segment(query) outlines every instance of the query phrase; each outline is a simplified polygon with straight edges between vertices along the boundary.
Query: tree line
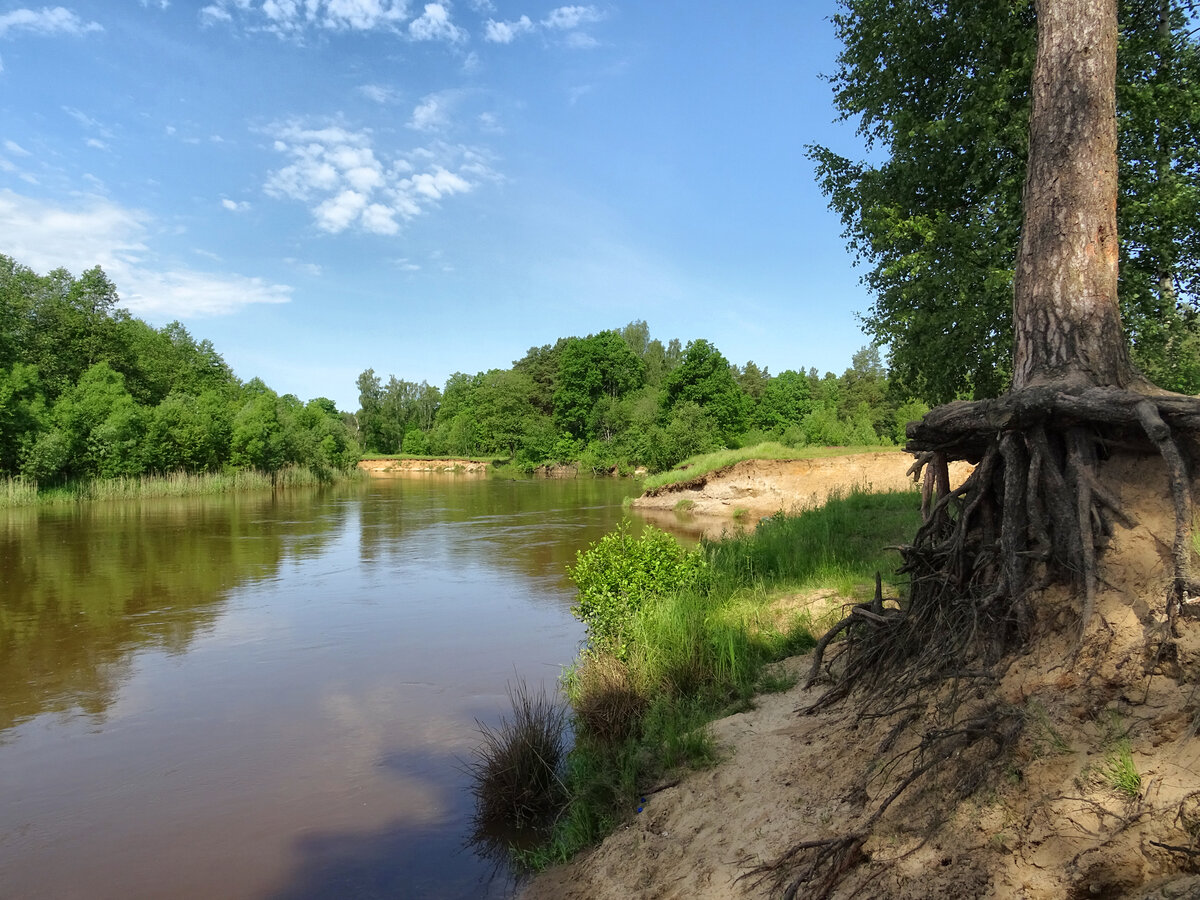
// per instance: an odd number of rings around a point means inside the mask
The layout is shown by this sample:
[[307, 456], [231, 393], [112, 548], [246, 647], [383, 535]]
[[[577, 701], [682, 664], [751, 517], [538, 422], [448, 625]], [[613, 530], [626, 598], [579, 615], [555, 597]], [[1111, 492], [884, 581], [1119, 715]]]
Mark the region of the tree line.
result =
[[927, 411], [926, 405], [907, 396], [888, 376], [876, 347], [862, 348], [842, 376], [792, 369], [773, 375], [753, 362], [733, 366], [711, 342], [702, 338], [687, 343], [652, 339], [645, 320], [618, 328], [532, 348], [510, 368], [450, 375], [443, 389], [390, 376], [386, 382], [370, 368], [359, 376], [358, 438], [366, 452], [469, 456], [503, 456], [528, 469], [544, 463], [578, 462], [595, 471], [643, 466], [653, 471], [668, 468], [696, 453], [772, 440], [789, 445], [889, 445], [903, 441], [905, 423]]
[[304, 403], [291, 394], [279, 395], [260, 380], [240, 381], [208, 340], [196, 341], [178, 321], [157, 329], [117, 307], [118, 291], [99, 266], [76, 276], [61, 268], [41, 276], [7, 256], [0, 255], [0, 477], [23, 477], [44, 485], [91, 479], [175, 472], [203, 473], [247, 468], [274, 473], [287, 466], [305, 466], [322, 475], [353, 466], [359, 457], [359, 445], [331, 399], [319, 398]]

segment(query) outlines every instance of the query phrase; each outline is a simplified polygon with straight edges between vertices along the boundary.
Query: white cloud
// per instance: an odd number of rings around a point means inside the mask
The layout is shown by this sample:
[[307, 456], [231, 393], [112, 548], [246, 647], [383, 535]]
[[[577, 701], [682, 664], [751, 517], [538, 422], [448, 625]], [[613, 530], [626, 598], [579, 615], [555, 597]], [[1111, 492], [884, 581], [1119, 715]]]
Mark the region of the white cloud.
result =
[[507, 44], [511, 43], [519, 36], [533, 31], [535, 26], [528, 16], [522, 15], [519, 20], [508, 22], [503, 21], [487, 20], [485, 28], [485, 40], [495, 43]]
[[25, 32], [45, 36], [58, 34], [81, 35], [92, 32], [103, 31], [103, 27], [97, 22], [83, 20], [74, 12], [62, 7], [45, 7], [40, 10], [18, 9], [0, 15], [0, 38], [16, 32]]
[[574, 49], [590, 49], [599, 46], [599, 42], [594, 38], [586, 33], [581, 31], [573, 31], [568, 34], [564, 40], [567, 47]]
[[101, 150], [107, 150], [109, 146], [97, 138], [89, 138], [85, 140], [85, 145], [91, 148]]
[[450, 102], [446, 94], [431, 94], [422, 99], [420, 103], [414, 108], [408, 127], [419, 131], [435, 131], [446, 127], [449, 123], [448, 115]]
[[232, 22], [233, 16], [228, 10], [216, 5], [209, 5], [201, 9], [199, 14], [203, 24], [212, 24], [218, 22], [223, 22], [227, 23]]
[[546, 27], [559, 30], [569, 30], [577, 28], [581, 25], [601, 21], [604, 17], [603, 13], [594, 6], [580, 6], [565, 6], [553, 9], [542, 22]]
[[396, 91], [386, 86], [375, 84], [367, 84], [359, 86], [357, 90], [364, 96], [376, 103], [383, 104], [392, 102], [398, 98]]
[[0, 244], [8, 255], [43, 273], [62, 266], [77, 273], [100, 264], [118, 287], [124, 305], [136, 314], [168, 319], [230, 314], [249, 304], [288, 302], [292, 288], [233, 273], [209, 273], [183, 268], [157, 266], [146, 240], [147, 229], [153, 224], [151, 216], [92, 195], [73, 200], [68, 208], [0, 189]]
[[22, 157], [27, 157], [31, 155], [29, 151], [26, 150], [15, 142], [11, 140], [4, 140], [4, 147], [7, 152], [15, 156]]
[[239, 23], [249, 30], [270, 32], [284, 38], [301, 39], [307, 33], [315, 31], [356, 31], [361, 32], [379, 30], [398, 32], [410, 17], [408, 0], [216, 0], [201, 9], [199, 15], [203, 25]]
[[466, 32], [451, 22], [448, 8], [440, 3], [430, 3], [425, 5], [423, 14], [409, 23], [409, 34], [415, 40], [429, 41], [442, 40], [455, 43], [466, 39]]
[[250, 203], [246, 201], [235, 201], [224, 197], [221, 201], [221, 206], [228, 211], [237, 212], [243, 212], [250, 209]]
[[316, 277], [321, 275], [323, 271], [322, 267], [318, 264], [304, 261], [291, 257], [286, 257], [284, 262], [298, 269], [308, 275]]
[[419, 216], [443, 199], [470, 191], [480, 182], [497, 178], [484, 157], [471, 148], [442, 145], [416, 148], [387, 160], [378, 157], [370, 131], [354, 132], [339, 124], [310, 125], [296, 120], [272, 126], [273, 148], [288, 158], [288, 164], [270, 173], [263, 188], [270, 197], [294, 199], [308, 205], [317, 228], [332, 234], [351, 229], [382, 235], [396, 234], [404, 222]]

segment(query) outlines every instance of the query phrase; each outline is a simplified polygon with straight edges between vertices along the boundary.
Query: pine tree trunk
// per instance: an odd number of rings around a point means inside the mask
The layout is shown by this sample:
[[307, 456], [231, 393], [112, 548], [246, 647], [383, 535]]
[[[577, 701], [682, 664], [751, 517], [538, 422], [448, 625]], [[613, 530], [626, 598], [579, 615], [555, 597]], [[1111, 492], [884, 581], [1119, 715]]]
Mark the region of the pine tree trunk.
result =
[[1038, 46], [1032, 89], [1029, 160], [1023, 198], [1024, 221], [1014, 280], [1014, 390], [1051, 382], [1079, 388], [1090, 385], [1124, 387], [1134, 379], [1117, 305], [1118, 243], [1116, 229], [1117, 176], [1115, 83], [1117, 24], [1116, 0], [1037, 0]]

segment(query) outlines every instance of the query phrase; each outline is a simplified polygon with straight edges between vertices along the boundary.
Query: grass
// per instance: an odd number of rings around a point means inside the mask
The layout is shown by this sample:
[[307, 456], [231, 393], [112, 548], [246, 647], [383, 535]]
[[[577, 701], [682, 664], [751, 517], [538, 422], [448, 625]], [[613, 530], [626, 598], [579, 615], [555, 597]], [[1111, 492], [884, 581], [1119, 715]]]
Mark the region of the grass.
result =
[[566, 756], [566, 714], [564, 708], [542, 690], [532, 693], [523, 681], [508, 687], [512, 717], [502, 717], [498, 727], [492, 727], [476, 721], [483, 740], [467, 767], [472, 777], [472, 790], [476, 800], [476, 829], [486, 829], [498, 826], [519, 829], [543, 826], [555, 817], [562, 807], [565, 791], [562, 774]]
[[747, 708], [755, 692], [786, 690], [795, 682], [769, 664], [811, 648], [815, 642], [812, 618], [799, 614], [781, 622], [776, 605], [781, 596], [803, 589], [831, 588], [844, 593], [872, 590], [875, 571], [891, 572], [898, 566], [898, 556], [878, 548], [909, 541], [919, 522], [919, 498], [911, 492], [868, 494], [856, 492], [795, 516], [776, 516], [761, 524], [753, 534], [740, 534], [706, 546], [707, 574], [694, 588], [669, 594], [640, 608], [630, 629], [624, 657], [587, 649], [563, 679], [576, 739], [565, 766], [568, 802], [546, 843], [513, 852], [518, 865], [535, 870], [565, 860], [606, 835], [637, 810], [643, 793], [681, 767], [703, 767], [717, 760], [717, 751], [707, 727], [716, 717]]
[[36, 484], [19, 478], [0, 480], [0, 508], [36, 505], [61, 505], [86, 502], [225, 494], [309, 486], [326, 483], [335, 478], [361, 477], [355, 470], [346, 474], [316, 473], [307, 468], [291, 467], [278, 471], [273, 479], [269, 473], [247, 470], [196, 474], [177, 472], [161, 476], [122, 477], [75, 482], [39, 490]]
[[1104, 762], [1099, 771], [1100, 775], [1114, 790], [1130, 799], [1139, 798], [1142, 788], [1142, 781], [1133, 759], [1129, 737], [1129, 730], [1124, 726], [1120, 714], [1115, 710], [1110, 710], [1108, 721], [1105, 723], [1107, 751]]
[[880, 446], [840, 447], [809, 446], [797, 448], [788, 447], [775, 442], [767, 442], [732, 450], [722, 450], [690, 457], [672, 469], [645, 477], [642, 488], [647, 491], [666, 485], [689, 480], [748, 459], [778, 460], [809, 459], [874, 452], [900, 452], [899, 448], [891, 448]]

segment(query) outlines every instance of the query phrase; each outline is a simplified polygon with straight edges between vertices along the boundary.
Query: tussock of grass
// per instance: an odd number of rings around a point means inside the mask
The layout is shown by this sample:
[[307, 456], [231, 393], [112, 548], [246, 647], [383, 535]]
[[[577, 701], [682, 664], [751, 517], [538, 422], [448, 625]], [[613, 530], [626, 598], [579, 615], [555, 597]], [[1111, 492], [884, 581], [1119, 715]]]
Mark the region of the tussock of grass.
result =
[[209, 495], [293, 488], [327, 483], [335, 478], [361, 477], [357, 472], [343, 473], [317, 472], [301, 467], [289, 467], [272, 474], [250, 470], [235, 470], [217, 473], [198, 473], [176, 472], [161, 476], [120, 477], [79, 482], [39, 490], [35, 484], [19, 478], [0, 481], [0, 508], [45, 504], [67, 504], [84, 502]]
[[878, 452], [902, 452], [898, 449], [880, 446], [837, 447], [808, 446], [797, 448], [790, 447], [774, 442], [767, 442], [732, 450], [725, 449], [691, 457], [670, 470], [648, 476], [643, 480], [643, 489], [647, 491], [666, 485], [688, 480], [748, 459], [777, 460], [810, 459]]
[[512, 712], [510, 717], [502, 716], [498, 728], [476, 721], [483, 740], [467, 767], [472, 776], [472, 790], [476, 800], [476, 828], [500, 826], [516, 829], [543, 826], [559, 813], [565, 793], [562, 770], [566, 754], [566, 714], [562, 706], [542, 690], [534, 694], [522, 680], [508, 689]]

